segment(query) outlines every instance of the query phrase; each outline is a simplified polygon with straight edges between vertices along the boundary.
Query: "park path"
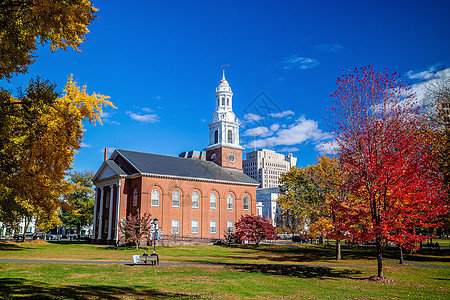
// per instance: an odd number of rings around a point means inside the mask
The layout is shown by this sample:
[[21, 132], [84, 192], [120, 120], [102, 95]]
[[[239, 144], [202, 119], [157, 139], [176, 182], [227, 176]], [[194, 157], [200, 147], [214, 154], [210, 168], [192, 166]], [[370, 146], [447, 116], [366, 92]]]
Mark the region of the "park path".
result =
[[[369, 268], [376, 268], [376, 265], [365, 265], [321, 264], [251, 264], [229, 263], [206, 263], [184, 262], [176, 263], [178, 262], [160, 262], [159, 266], [193, 266], [197, 265], [202, 266], [211, 266], [215, 265], [218, 266], [241, 267], [253, 267], [276, 268], [350, 268], [354, 269]], [[94, 261], [72, 260], [38, 260], [16, 259], [0, 259], [0, 263], [15, 263], [26, 264], [33, 263], [56, 264], [89, 264], [93, 265], [118, 264], [130, 266], [140, 266], [145, 264], [140, 263], [135, 265], [130, 261]], [[413, 268], [436, 269], [450, 269], [450, 266], [446, 266], [433, 264], [424, 264], [412, 262], [406, 262], [402, 265], [387, 265], [384, 267], [403, 268]], [[151, 266], [151, 263], [146, 265]]]

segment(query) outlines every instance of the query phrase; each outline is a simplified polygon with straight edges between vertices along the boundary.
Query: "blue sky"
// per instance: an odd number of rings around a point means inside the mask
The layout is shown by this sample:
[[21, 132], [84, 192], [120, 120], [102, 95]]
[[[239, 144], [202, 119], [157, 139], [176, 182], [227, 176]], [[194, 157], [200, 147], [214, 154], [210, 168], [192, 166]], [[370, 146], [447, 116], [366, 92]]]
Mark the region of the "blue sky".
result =
[[[380, 70], [387, 68], [402, 75], [403, 79], [409, 81], [420, 91], [420, 83], [434, 77], [438, 69], [447, 66], [450, 60], [449, 17], [450, 1], [139, 1], [93, 0], [95, 6], [99, 8], [98, 17], [90, 27], [90, 32], [79, 53], [72, 50], [51, 53], [48, 45], [39, 49], [37, 60], [26, 75], [15, 76], [8, 85], [12, 88], [26, 84], [30, 77], [40, 75], [57, 84], [60, 92], [71, 73], [78, 83], [87, 85], [88, 91], [109, 95], [117, 109], [106, 109], [103, 126], [87, 125], [82, 147], [75, 157], [74, 170], [98, 169], [103, 159], [102, 151], [104, 147], [125, 149], [176, 156], [183, 151], [204, 149], [208, 142], [208, 126], [214, 110], [214, 93], [222, 75], [221, 65], [229, 64], [225, 72], [234, 94], [233, 109], [242, 122], [241, 143], [249, 150], [263, 147], [286, 153], [291, 150], [298, 159], [298, 166], [304, 167], [315, 162], [323, 148], [318, 147], [330, 138], [325, 121], [337, 78], [350, 68], [371, 65]], [[253, 146], [253, 135], [256, 131], [258, 135]]]

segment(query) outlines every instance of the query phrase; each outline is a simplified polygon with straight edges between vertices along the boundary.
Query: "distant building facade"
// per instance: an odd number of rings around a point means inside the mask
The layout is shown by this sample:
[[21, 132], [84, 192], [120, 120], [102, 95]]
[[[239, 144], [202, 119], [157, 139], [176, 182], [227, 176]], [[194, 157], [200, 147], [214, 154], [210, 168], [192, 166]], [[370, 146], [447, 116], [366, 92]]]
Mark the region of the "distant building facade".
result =
[[261, 212], [260, 216], [270, 219], [272, 222], [273, 226], [277, 226], [279, 217], [279, 213], [277, 204], [277, 200], [279, 197], [279, 187], [272, 187], [270, 188], [258, 188], [256, 191], [257, 205], [260, 204]]
[[253, 151], [246, 154], [246, 158], [243, 162], [243, 170], [245, 174], [257, 181], [260, 182], [260, 188], [267, 188], [278, 187], [280, 184], [280, 174], [289, 172], [291, 168], [296, 166], [297, 158], [290, 153], [288, 155], [284, 155], [271, 150], [263, 149], [258, 149], [260, 150]]
[[206, 160], [206, 151], [197, 151], [193, 150], [195, 151], [186, 151], [179, 154], [179, 157], [185, 158], [198, 159], [202, 160]]

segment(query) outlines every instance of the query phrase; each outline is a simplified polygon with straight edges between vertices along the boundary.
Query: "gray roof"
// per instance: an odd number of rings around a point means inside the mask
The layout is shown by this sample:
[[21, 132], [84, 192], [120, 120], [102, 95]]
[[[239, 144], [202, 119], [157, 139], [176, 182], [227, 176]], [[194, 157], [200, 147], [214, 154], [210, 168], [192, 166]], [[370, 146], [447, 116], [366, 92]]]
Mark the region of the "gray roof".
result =
[[142, 174], [153, 175], [171, 176], [176, 177], [202, 179], [210, 181], [220, 181], [236, 183], [240, 184], [259, 185], [259, 183], [240, 171], [235, 169], [224, 168], [210, 161], [206, 161], [195, 159], [183, 158], [146, 153], [124, 150], [117, 149], [114, 151], [125, 159]]
[[114, 160], [106, 160], [105, 163], [110, 167], [119, 175], [127, 175], [131, 173], [129, 171], [127, 172], [118, 165]]

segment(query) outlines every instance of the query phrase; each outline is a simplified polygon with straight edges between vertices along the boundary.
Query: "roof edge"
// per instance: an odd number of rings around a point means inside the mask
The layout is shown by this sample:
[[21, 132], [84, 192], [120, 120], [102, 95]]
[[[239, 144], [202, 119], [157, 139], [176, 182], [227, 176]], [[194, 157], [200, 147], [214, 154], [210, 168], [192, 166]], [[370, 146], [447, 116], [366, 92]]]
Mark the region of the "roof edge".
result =
[[126, 176], [129, 178], [135, 178], [141, 176], [151, 177], [166, 178], [174, 179], [191, 180], [195, 180], [209, 182], [221, 183], [236, 184], [241, 185], [254, 186], [256, 187], [260, 185], [260, 183], [249, 183], [237, 181], [231, 181], [219, 180], [209, 179], [196, 177], [178, 176], [172, 175], [168, 175], [149, 173], [136, 173], [134, 174]]

